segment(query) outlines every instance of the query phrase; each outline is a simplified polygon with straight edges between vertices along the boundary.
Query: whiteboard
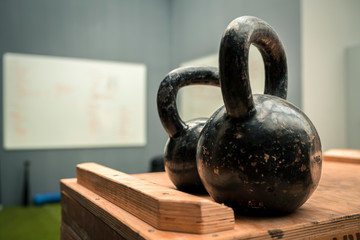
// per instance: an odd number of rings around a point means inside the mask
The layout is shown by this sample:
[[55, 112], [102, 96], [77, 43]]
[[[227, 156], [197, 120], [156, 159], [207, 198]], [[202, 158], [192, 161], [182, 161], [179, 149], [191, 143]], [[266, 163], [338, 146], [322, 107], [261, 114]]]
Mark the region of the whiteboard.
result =
[[74, 148], [93, 147], [132, 146], [144, 146], [146, 142], [146, 65], [116, 62], [45, 56], [23, 54], [7, 53], [3, 55], [4, 109], [4, 148], [9, 150], [16, 149]]
[[[220, 88], [211, 86], [201, 85], [183, 87], [179, 92], [180, 107], [179, 110], [182, 120], [187, 121], [202, 117], [208, 118], [220, 107], [224, 105]], [[249, 74], [252, 93], [264, 93], [265, 77], [265, 73], [263, 60], [261, 55], [255, 46], [251, 45], [249, 52]], [[212, 54], [207, 56], [182, 63], [180, 66], [207, 66], [218, 67], [218, 54]]]

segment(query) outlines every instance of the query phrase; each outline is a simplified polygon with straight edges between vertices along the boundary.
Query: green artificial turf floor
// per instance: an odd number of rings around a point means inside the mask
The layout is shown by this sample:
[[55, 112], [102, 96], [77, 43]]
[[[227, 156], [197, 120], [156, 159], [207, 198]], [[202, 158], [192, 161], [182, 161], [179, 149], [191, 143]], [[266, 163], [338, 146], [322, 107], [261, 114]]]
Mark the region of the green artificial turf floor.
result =
[[41, 206], [36, 206], [22, 207], [18, 206], [14, 207], [7, 207], [3, 208], [0, 212], [0, 240], [33, 240], [37, 240], [41, 239], [50, 240], [54, 239], [59, 240], [60, 238], [61, 210], [60, 204], [56, 203], [57, 204], [49, 204]]

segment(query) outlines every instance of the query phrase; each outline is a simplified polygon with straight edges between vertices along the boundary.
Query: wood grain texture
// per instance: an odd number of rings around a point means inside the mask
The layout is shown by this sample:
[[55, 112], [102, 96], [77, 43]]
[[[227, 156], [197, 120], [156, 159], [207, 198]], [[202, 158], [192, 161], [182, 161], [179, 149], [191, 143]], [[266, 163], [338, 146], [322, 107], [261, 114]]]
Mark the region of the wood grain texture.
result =
[[82, 240], [74, 231], [70, 226], [63, 222], [62, 223], [60, 228], [61, 230], [61, 240]]
[[[348, 233], [356, 236], [360, 231], [360, 164], [333, 162], [325, 162], [323, 164], [323, 171], [319, 186], [310, 199], [300, 208], [292, 214], [284, 216], [266, 217], [253, 217], [236, 215], [236, 219], [235, 228], [232, 232], [232, 236], [242, 239], [318, 239], [332, 239], [339, 236], [344, 236]], [[142, 174], [133, 175], [138, 178], [151, 181], [170, 188], [174, 188], [174, 185], [167, 179], [166, 174], [162, 173]], [[225, 232], [221, 234], [222, 239], [227, 239], [228, 235]], [[208, 196], [204, 198], [211, 199]]]
[[72, 198], [64, 191], [61, 194], [62, 218], [62, 223], [66, 226], [71, 226], [72, 232], [70, 232], [72, 236], [77, 236], [81, 239], [104, 239], [121, 240], [126, 238], [118, 234], [115, 230], [91, 213], [78, 202]]
[[[66, 214], [61, 222], [67, 225], [71, 224], [71, 229], [80, 229], [85, 233], [91, 232], [93, 227], [102, 230], [101, 221], [116, 232], [122, 237], [126, 239], [148, 239], [147, 230], [154, 228], [140, 220], [133, 215], [120, 208], [98, 195], [77, 183], [77, 179], [61, 179], [61, 190], [63, 196], [64, 194], [74, 201], [73, 203], [78, 203], [80, 207], [77, 214], [89, 215], [90, 214], [94, 216], [94, 218], [87, 218], [88, 224], [82, 224], [77, 221], [79, 221], [78, 217], [74, 218]], [[102, 235], [92, 236], [88, 233], [87, 236], [94, 239], [109, 239]], [[62, 201], [62, 208], [69, 208], [69, 201]], [[76, 230], [72, 230], [76, 234]], [[83, 239], [88, 239], [84, 237]]]
[[234, 214], [231, 208], [225, 206], [203, 198], [185, 193], [147, 181], [142, 180], [118, 171], [93, 163], [86, 163], [77, 165], [77, 182], [97, 194], [134, 215], [145, 222], [158, 229], [162, 230], [192, 233], [210, 233], [233, 229], [234, 227]]
[[355, 163], [360, 164], [360, 150], [358, 149], [330, 149], [323, 154], [323, 157], [324, 161], [331, 161], [340, 162]]
[[338, 233], [332, 234], [331, 236], [327, 236], [314, 239], [316, 240], [356, 240], [360, 239], [360, 230], [356, 230], [354, 231], [345, 231]]
[[[360, 164], [324, 162], [322, 179], [317, 190], [309, 200], [299, 210], [292, 214], [283, 216], [253, 217], [236, 215], [235, 229], [206, 234], [192, 234], [169, 231], [163, 231], [155, 228], [78, 183], [76, 179], [65, 179], [61, 181], [62, 194], [80, 204], [72, 203], [79, 212], [74, 216], [67, 215], [75, 220], [78, 214], [92, 214], [94, 218], [85, 217], [91, 221], [96, 221], [96, 224], [86, 224], [81, 229], [86, 232], [92, 232], [91, 228], [97, 228], [102, 229], [101, 222], [114, 230], [117, 234], [126, 239], [208, 239], [317, 239], [322, 240], [345, 239], [356, 239], [360, 234]], [[136, 179], [140, 178], [144, 181], [149, 181], [153, 184], [162, 186], [168, 189], [175, 189], [165, 173], [136, 174]], [[65, 218], [62, 226], [69, 226], [69, 221]], [[71, 228], [64, 233], [75, 232], [71, 222]], [[210, 196], [197, 196], [210, 201]], [[81, 225], [77, 219], [75, 229]], [[95, 239], [107, 239], [100, 237]], [[66, 199], [64, 203], [68, 205]], [[78, 239], [73, 237], [68, 239]]]

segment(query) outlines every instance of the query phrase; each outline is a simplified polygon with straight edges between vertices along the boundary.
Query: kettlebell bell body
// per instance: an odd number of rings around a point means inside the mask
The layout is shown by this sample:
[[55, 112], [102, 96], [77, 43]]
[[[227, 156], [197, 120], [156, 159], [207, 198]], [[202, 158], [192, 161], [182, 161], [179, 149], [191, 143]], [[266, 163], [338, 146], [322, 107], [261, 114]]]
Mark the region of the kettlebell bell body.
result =
[[176, 69], [169, 73], [164, 79], [160, 85], [157, 97], [157, 103], [159, 116], [163, 126], [168, 133], [169, 137], [164, 150], [164, 158], [165, 170], [168, 176], [175, 186], [180, 190], [190, 192], [198, 192], [205, 191], [201, 181], [197, 170], [196, 157], [196, 152], [198, 137], [207, 119], [201, 118], [185, 122], [180, 117], [177, 109], [176, 98], [178, 92], [182, 87], [197, 84], [215, 86], [219, 86], [219, 82], [218, 69], [211, 67], [187, 67]]
[[[266, 22], [254, 17], [241, 17], [230, 23], [222, 38], [219, 57], [219, 67], [221, 88], [225, 105], [217, 110], [208, 120], [199, 137], [197, 152], [197, 166], [202, 181], [206, 189], [215, 201], [231, 206], [236, 212], [247, 213], [284, 213], [294, 211], [306, 201], [317, 187], [321, 174], [322, 155], [320, 139], [315, 128], [308, 117], [299, 109], [285, 100], [287, 88], [287, 78], [286, 59], [282, 44], [274, 30]], [[249, 81], [248, 66], [248, 52], [251, 44], [256, 45], [263, 57], [265, 69], [265, 84], [268, 88], [265, 93], [252, 95]], [[270, 95], [271, 91], [278, 93]]]

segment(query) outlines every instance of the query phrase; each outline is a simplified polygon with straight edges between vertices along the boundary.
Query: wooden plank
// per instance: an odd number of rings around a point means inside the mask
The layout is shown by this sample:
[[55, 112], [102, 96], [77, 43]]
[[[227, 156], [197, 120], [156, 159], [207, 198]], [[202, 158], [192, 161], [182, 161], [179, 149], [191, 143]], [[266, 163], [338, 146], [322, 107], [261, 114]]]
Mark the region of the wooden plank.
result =
[[356, 149], [330, 149], [323, 154], [323, 157], [324, 161], [331, 161], [340, 162], [355, 163], [360, 164], [360, 150]]
[[[79, 208], [79, 215], [83, 210], [90, 212], [101, 222], [105, 223], [120, 235], [126, 239], [138, 239], [161, 240], [174, 240], [183, 239], [202, 240], [214, 238], [216, 240], [219, 233], [201, 234], [194, 234], [166, 231], [162, 231], [155, 228], [126, 211], [79, 184], [78, 184], [76, 179], [61, 179], [61, 191], [78, 203], [83, 208]], [[70, 225], [75, 223], [75, 227], [69, 226], [67, 218], [64, 218], [62, 224], [68, 226], [67, 231], [73, 233], [70, 235], [78, 236], [72, 228], [78, 228], [78, 224], [76, 220]], [[88, 228], [84, 227], [81, 231], [83, 231], [83, 236], [86, 236], [91, 239], [94, 238], [88, 232]], [[228, 233], [226, 238], [219, 238], [222, 239], [232, 239], [232, 231], [224, 231], [223, 233]], [[80, 237], [73, 239], [81, 239]], [[82, 239], [87, 239], [86, 237]]]
[[156, 228], [162, 230], [192, 233], [209, 233], [229, 230], [234, 228], [234, 214], [231, 208], [225, 206], [203, 198], [158, 185], [94, 163], [85, 163], [77, 165], [77, 182], [90, 190]]

